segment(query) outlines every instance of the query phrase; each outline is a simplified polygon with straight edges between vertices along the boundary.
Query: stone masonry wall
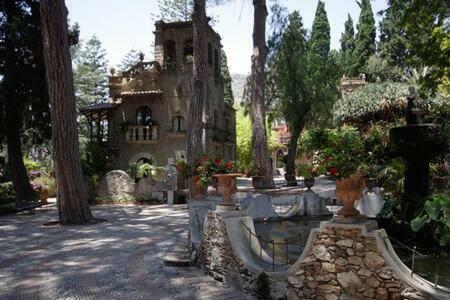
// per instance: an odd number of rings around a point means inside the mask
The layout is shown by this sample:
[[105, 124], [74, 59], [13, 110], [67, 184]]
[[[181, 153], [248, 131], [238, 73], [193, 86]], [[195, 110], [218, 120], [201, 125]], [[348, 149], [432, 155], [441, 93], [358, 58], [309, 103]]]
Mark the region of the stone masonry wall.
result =
[[199, 251], [199, 262], [210, 276], [221, 282], [226, 283], [229, 278], [238, 274], [242, 279], [241, 281], [242, 287], [246, 290], [251, 290], [251, 287], [255, 279], [255, 275], [250, 272], [244, 265], [240, 259], [236, 256], [228, 239], [226, 231], [226, 226], [220, 214], [209, 211], [205, 222], [203, 236]]
[[354, 299], [375, 299], [379, 300], [410, 299], [424, 299], [421, 295], [401, 281], [393, 270], [387, 265], [378, 248], [375, 237], [362, 232], [361, 228], [355, 227], [337, 227], [329, 224], [324, 226], [315, 233], [309, 251], [297, 268], [288, 279], [288, 299], [324, 299], [329, 300], [346, 299], [350, 296]]

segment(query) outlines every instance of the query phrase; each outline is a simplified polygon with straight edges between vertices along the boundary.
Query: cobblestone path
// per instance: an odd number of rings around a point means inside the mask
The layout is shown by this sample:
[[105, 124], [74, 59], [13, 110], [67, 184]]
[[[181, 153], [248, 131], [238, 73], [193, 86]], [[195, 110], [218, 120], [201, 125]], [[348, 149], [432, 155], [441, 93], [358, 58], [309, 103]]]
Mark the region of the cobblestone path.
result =
[[107, 222], [84, 226], [42, 226], [47, 222], [57, 219], [56, 210], [38, 211], [32, 215], [17, 215], [0, 217], [0, 299], [124, 299], [244, 299], [245, 295], [233, 289], [221, 286], [196, 267], [165, 267], [162, 260], [168, 248], [187, 228], [188, 217], [186, 206], [176, 206], [172, 208], [166, 206], [134, 206], [130, 205], [112, 206], [105, 205], [92, 207], [95, 217], [106, 219]]

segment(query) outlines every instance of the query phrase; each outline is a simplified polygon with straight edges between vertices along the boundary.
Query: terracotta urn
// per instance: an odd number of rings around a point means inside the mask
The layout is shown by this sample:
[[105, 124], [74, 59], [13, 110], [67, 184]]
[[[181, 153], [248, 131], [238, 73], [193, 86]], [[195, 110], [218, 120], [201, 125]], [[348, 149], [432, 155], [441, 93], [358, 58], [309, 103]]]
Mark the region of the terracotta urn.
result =
[[343, 204], [343, 208], [338, 211], [338, 215], [345, 217], [356, 217], [360, 215], [360, 213], [354, 206], [356, 201], [362, 198], [365, 185], [365, 181], [363, 175], [359, 173], [356, 173], [351, 176], [347, 178], [343, 178], [336, 181], [336, 198], [340, 200]]
[[231, 195], [235, 193], [237, 189], [236, 186], [236, 178], [242, 175], [241, 174], [232, 173], [228, 174], [215, 174], [214, 177], [217, 178], [218, 184], [217, 190], [219, 194], [223, 196], [223, 200], [218, 204], [222, 210], [235, 210], [237, 205], [231, 200]]
[[304, 179], [304, 185], [307, 189], [307, 191], [311, 191], [311, 189], [314, 185], [315, 181], [313, 177], [312, 179]]
[[40, 203], [42, 205], [47, 205], [48, 203], [47, 198], [48, 200], [49, 195], [48, 191], [46, 189], [42, 189], [39, 193]]

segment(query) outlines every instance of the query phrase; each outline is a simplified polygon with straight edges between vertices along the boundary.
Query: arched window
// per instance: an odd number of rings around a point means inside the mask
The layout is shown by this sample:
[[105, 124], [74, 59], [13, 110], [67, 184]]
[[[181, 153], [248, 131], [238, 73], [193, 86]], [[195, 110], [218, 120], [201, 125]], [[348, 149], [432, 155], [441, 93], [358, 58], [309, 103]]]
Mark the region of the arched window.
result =
[[166, 65], [169, 64], [175, 64], [176, 60], [176, 46], [175, 41], [171, 40], [169, 40], [165, 42], [164, 57], [164, 62]]
[[193, 45], [192, 40], [187, 40], [184, 42], [183, 59], [184, 63], [191, 63], [193, 60]]
[[141, 126], [147, 126], [152, 125], [151, 110], [149, 106], [142, 106], [137, 110], [136, 117], [136, 125]]
[[211, 43], [208, 43], [208, 50], [207, 48], [208, 54], [207, 52], [208, 58], [208, 64], [213, 65], [213, 52]]
[[172, 123], [173, 131], [176, 132], [181, 132], [185, 130], [184, 123], [184, 118], [181, 116], [177, 116], [173, 119]]

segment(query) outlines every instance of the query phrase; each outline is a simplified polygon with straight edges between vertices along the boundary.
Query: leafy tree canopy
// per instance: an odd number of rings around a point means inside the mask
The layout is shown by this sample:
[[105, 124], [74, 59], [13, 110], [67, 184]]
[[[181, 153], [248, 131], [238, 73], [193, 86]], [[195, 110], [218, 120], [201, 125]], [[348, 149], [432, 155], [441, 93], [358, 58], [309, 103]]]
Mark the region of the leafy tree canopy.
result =
[[390, 0], [390, 4], [393, 10], [400, 12], [400, 23], [407, 37], [407, 45], [408, 51], [407, 64], [416, 67], [421, 67], [426, 66], [430, 67], [430, 72], [422, 81], [424, 91], [436, 92], [439, 86], [444, 93], [450, 93], [449, 75], [450, 73], [450, 27], [449, 23], [450, 13], [450, 6], [446, 0]]

